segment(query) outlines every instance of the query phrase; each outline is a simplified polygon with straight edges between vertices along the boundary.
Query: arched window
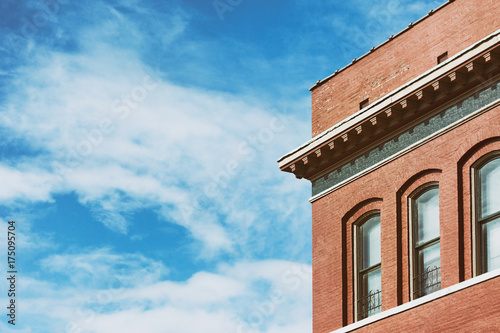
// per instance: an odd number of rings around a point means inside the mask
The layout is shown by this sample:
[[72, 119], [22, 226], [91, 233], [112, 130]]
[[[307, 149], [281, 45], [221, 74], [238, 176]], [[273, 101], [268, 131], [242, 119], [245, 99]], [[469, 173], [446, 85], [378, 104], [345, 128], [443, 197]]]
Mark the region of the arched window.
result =
[[381, 240], [380, 215], [378, 212], [369, 214], [362, 218], [356, 229], [356, 252], [357, 301], [357, 320], [359, 320], [380, 312], [381, 308]]
[[477, 263], [476, 267], [478, 275], [495, 269], [500, 268], [500, 156], [497, 155], [492, 158], [487, 159], [486, 161], [480, 160], [478, 166], [474, 168], [474, 190], [475, 216], [476, 252]]
[[439, 211], [439, 187], [435, 183], [426, 185], [415, 192], [410, 199], [410, 226], [412, 242], [411, 261], [413, 277], [412, 294], [413, 299], [429, 294], [440, 289], [441, 285], [440, 264], [440, 234]]

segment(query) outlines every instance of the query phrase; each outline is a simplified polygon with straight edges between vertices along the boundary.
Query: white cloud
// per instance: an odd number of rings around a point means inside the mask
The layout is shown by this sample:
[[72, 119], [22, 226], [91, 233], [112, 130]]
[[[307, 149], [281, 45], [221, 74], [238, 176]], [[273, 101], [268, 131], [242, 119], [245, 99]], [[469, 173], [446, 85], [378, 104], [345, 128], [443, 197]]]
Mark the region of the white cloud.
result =
[[0, 192], [0, 202], [5, 203], [10, 203], [15, 200], [38, 201], [51, 201], [51, 192], [53, 191], [55, 184], [55, 177], [48, 172], [42, 169], [38, 169], [34, 166], [23, 168], [15, 168], [3, 165], [0, 165], [0, 179], [2, 179], [2, 189]]
[[[278, 114], [275, 107], [249, 96], [228, 94], [177, 85], [168, 80], [168, 68], [158, 72], [146, 65], [138, 50], [151, 39], [163, 40], [165, 49], [185, 32], [186, 18], [182, 13], [151, 21], [171, 20], [166, 26], [145, 33], [126, 11], [99, 6], [94, 12], [107, 12], [100, 29], [85, 29], [79, 32], [77, 50], [70, 54], [46, 49], [39, 44], [31, 54], [31, 60], [13, 74], [8, 96], [0, 107], [0, 125], [16, 143], [29, 145], [21, 155], [0, 161], [0, 176], [7, 180], [2, 203], [24, 200], [50, 203], [56, 195], [72, 193], [93, 213], [93, 217], [114, 231], [126, 234], [130, 227], [129, 216], [145, 209], [157, 212], [160, 220], [184, 226], [201, 245], [200, 257], [212, 259], [222, 251], [252, 259], [259, 250], [271, 258], [275, 249], [297, 257], [310, 242], [308, 235], [300, 232], [290, 243], [290, 236], [298, 225], [308, 221], [307, 184], [294, 181], [291, 175], [281, 174], [275, 161], [282, 154], [302, 141], [295, 133], [309, 133], [309, 123]], [[310, 274], [293, 271], [296, 263], [284, 261], [244, 262], [221, 267], [214, 272], [200, 271], [186, 281], [168, 281], [168, 268], [161, 263], [137, 253], [119, 254], [107, 248], [82, 251], [74, 248], [68, 253], [51, 255], [40, 261], [39, 271], [19, 275], [19, 284], [23, 306], [22, 321], [38, 332], [106, 332], [191, 332], [195, 329], [206, 332], [238, 332], [300, 328], [311, 319]], [[159, 15], [136, 6], [141, 2], [129, 0], [120, 3], [146, 15]], [[66, 40], [68, 31], [54, 24], [59, 39]], [[40, 239], [27, 232], [22, 235], [32, 243]], [[280, 186], [290, 180], [295, 184], [288, 187]], [[286, 316], [296, 312], [292, 321]], [[284, 245], [276, 249], [276, 240]]]
[[[119, 59], [112, 55], [119, 51], [97, 43], [90, 52], [73, 55], [47, 51], [34, 60], [34, 65], [24, 69], [13, 83], [13, 92], [2, 109], [1, 121], [14, 137], [26, 140], [41, 154], [24, 160], [28, 171], [24, 174], [14, 169], [18, 167], [15, 161], [10, 161], [12, 167], [0, 166], [0, 173], [13, 180], [2, 199], [9, 200], [24, 196], [33, 200], [50, 200], [51, 194], [76, 192], [81, 203], [92, 209], [96, 218], [115, 231], [126, 233], [129, 226], [128, 215], [140, 209], [164, 207], [160, 210], [163, 217], [189, 229], [194, 237], [206, 246], [203, 255], [209, 257], [221, 251], [233, 251], [251, 227], [264, 228], [268, 221], [263, 221], [258, 206], [264, 196], [278, 205], [279, 185], [290, 178], [280, 176], [275, 160], [298, 140], [292, 137], [295, 131], [307, 133], [306, 123], [282, 116], [257, 101], [215, 92], [177, 86], [165, 80], [164, 75], [145, 67], [135, 54], [125, 49]], [[275, 214], [279, 213], [272, 205], [267, 208]]]
[[[278, 260], [243, 262], [221, 267], [214, 273], [200, 271], [186, 281], [177, 282], [160, 279], [154, 272], [155, 264], [150, 260], [138, 255], [117, 254], [107, 249], [48, 257], [42, 263], [45, 267], [43, 271], [51, 274], [58, 273], [74, 282], [69, 286], [62, 281], [54, 283], [22, 276], [19, 284], [23, 291], [23, 323], [29, 327], [37, 327], [39, 333], [56, 331], [67, 332], [143, 332], [147, 333], [162, 332], [188, 332], [199, 331], [219, 333], [258, 332], [311, 332], [311, 266], [292, 262]], [[126, 279], [128, 273], [139, 279], [141, 275], [147, 280], [142, 283], [106, 285], [106, 281], [111, 282], [110, 276], [115, 275], [119, 281]], [[73, 281], [75, 276], [78, 280], [91, 282], [87, 284]], [[98, 286], [92, 282], [98, 279], [104, 281]]]
[[159, 281], [164, 276], [168, 273], [168, 269], [160, 262], [157, 262], [138, 254], [119, 254], [113, 253], [107, 248], [96, 250], [83, 253], [69, 254], [58, 254], [52, 255], [40, 262], [41, 268], [45, 272], [56, 273], [68, 277], [72, 286], [85, 286], [85, 288], [90, 288], [95, 287], [99, 288], [106, 287], [113, 288], [134, 286], [148, 284]]

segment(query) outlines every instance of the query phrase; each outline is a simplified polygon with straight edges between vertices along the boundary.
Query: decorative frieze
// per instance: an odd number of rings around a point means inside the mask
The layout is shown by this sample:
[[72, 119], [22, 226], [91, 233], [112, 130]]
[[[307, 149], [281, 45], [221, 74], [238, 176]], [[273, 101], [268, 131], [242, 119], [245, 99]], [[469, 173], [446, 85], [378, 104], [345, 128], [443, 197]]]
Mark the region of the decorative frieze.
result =
[[345, 160], [343, 164], [337, 167], [326, 175], [316, 180], [312, 188], [312, 195], [314, 196], [345, 181], [354, 176], [378, 164], [403, 151], [412, 145], [431, 136], [450, 125], [468, 116], [487, 105], [500, 99], [500, 83], [496, 82], [480, 92], [468, 97], [452, 106], [433, 116], [421, 122], [404, 132], [396, 135], [360, 156], [350, 160]]
[[[319, 144], [310, 144], [310, 150], [303, 149], [301, 153], [291, 153], [296, 156], [292, 158], [286, 157], [288, 161], [279, 166], [284, 171], [292, 172], [299, 178], [314, 179], [318, 173], [322, 173], [332, 165], [347, 159], [361, 150], [365, 149], [366, 145], [387, 135], [399, 126], [403, 126], [417, 117], [422, 117], [424, 112], [432, 112], [440, 101], [463, 92], [472, 81], [498, 73], [498, 66], [500, 62], [500, 46], [495, 50], [491, 50], [468, 62], [463, 62], [461, 67], [456, 67], [451, 71], [438, 77], [433, 78], [412, 92], [395, 100], [390, 104], [380, 107], [379, 112], [368, 113], [363, 119], [364, 110], [357, 116], [361, 121], [345, 126], [341, 124], [336, 125], [343, 129], [327, 139], [314, 140]], [[445, 113], [441, 113], [439, 117], [446, 118]], [[348, 118], [347, 123], [352, 122]]]

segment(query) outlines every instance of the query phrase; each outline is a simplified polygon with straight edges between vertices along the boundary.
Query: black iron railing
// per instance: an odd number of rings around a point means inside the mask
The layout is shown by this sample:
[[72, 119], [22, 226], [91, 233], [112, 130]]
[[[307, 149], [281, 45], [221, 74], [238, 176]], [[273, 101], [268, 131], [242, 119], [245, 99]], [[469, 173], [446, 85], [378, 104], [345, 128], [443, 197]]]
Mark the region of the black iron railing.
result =
[[441, 280], [440, 267], [435, 266], [433, 267], [428, 266], [420, 275], [417, 275], [414, 279], [414, 298], [422, 297], [429, 294], [441, 289]]
[[374, 290], [376, 291], [371, 290], [366, 296], [361, 297], [358, 301], [358, 319], [362, 319], [374, 314], [381, 312], [381, 305], [382, 301], [381, 296], [381, 290]]

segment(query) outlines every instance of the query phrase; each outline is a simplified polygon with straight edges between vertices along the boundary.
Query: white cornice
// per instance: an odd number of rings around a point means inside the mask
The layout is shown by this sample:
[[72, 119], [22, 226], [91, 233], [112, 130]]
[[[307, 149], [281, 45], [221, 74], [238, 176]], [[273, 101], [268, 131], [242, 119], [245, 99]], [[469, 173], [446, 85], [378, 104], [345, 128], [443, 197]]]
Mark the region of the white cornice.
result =
[[356, 180], [377, 169], [402, 156], [435, 139], [436, 138], [445, 134], [476, 117], [487, 112], [492, 109], [500, 106], [500, 100], [497, 100], [465, 117], [454, 123], [419, 141], [403, 150], [372, 166], [341, 182], [310, 198], [309, 201], [312, 203], [318, 200]]
[[326, 144], [330, 141], [353, 128], [360, 123], [369, 119], [400, 100], [424, 87], [469, 61], [480, 55], [500, 42], [500, 29], [474, 44], [442, 63], [436, 66], [417, 77], [359, 111], [337, 124], [328, 129], [279, 159], [278, 162], [281, 169], [318, 148]]

